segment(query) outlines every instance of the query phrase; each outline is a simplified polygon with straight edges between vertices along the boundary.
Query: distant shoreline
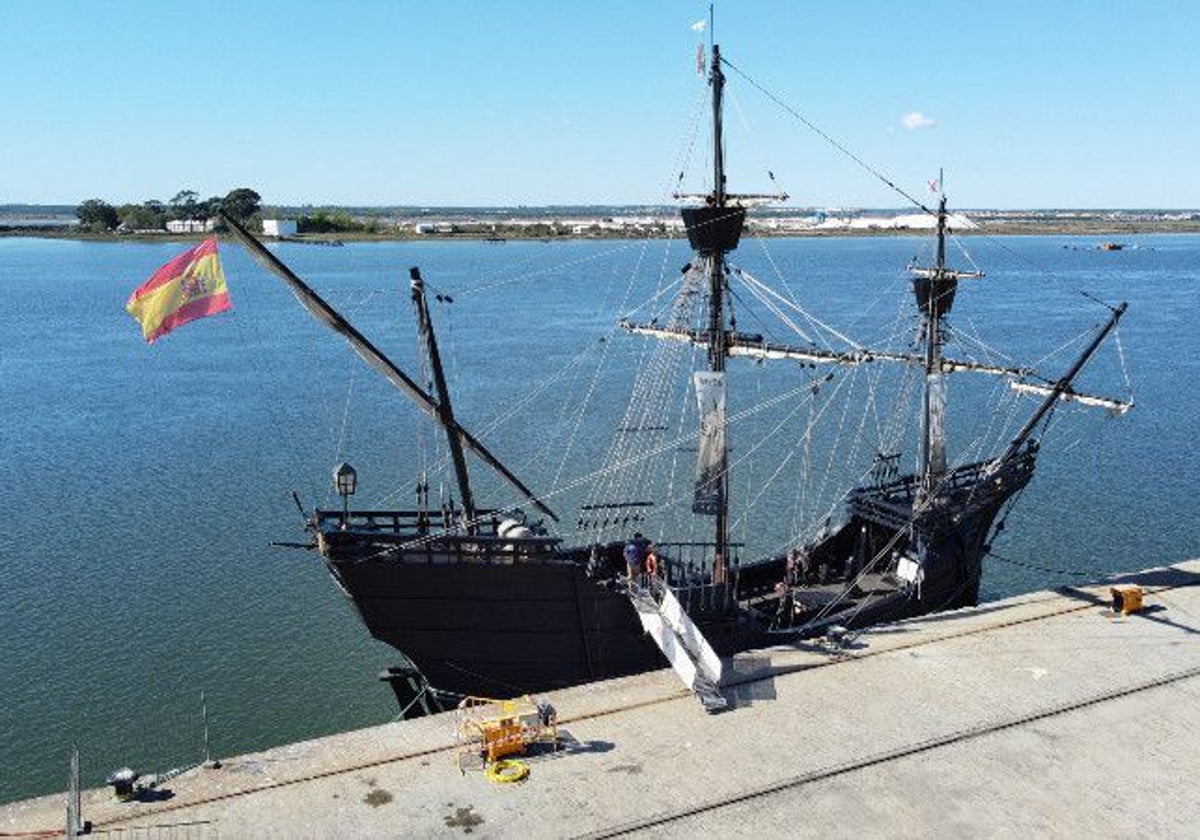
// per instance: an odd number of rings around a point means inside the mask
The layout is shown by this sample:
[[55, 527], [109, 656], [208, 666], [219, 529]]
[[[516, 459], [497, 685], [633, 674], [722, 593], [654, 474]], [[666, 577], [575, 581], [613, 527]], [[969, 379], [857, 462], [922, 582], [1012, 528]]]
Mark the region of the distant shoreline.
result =
[[[588, 232], [559, 231], [551, 235], [519, 225], [489, 224], [487, 229], [476, 228], [430, 233], [418, 233], [409, 228], [401, 228], [375, 233], [338, 233], [304, 234], [294, 237], [289, 241], [321, 243], [338, 242], [382, 242], [491, 241], [499, 244], [505, 241], [556, 241], [683, 238], [679, 229], [660, 231], [601, 230]], [[960, 236], [1027, 236], [1046, 235], [1116, 237], [1128, 235], [1200, 233], [1200, 220], [1039, 219], [977, 222], [978, 227], [953, 229], [954, 234]], [[19, 237], [98, 242], [187, 242], [199, 240], [211, 234], [195, 233], [141, 233], [125, 234], [86, 232], [67, 227], [6, 225], [0, 222], [0, 237]], [[932, 231], [922, 228], [838, 228], [778, 230], [750, 223], [744, 237], [787, 238], [860, 238], [865, 236], [928, 237]]]

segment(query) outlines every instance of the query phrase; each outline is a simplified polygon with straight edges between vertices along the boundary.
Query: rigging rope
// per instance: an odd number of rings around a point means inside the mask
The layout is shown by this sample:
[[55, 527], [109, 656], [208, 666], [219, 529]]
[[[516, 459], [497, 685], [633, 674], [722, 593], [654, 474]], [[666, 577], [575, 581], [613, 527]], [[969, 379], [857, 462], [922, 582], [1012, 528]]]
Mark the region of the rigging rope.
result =
[[843, 144], [836, 140], [787, 104], [722, 55], [721, 63], [727, 66], [787, 113], [795, 118], [829, 144], [888, 187], [927, 214], [937, 216], [936, 211], [932, 210], [852, 152]]
[[[835, 139], [725, 57], [721, 56], [721, 63], [727, 66], [768, 99], [858, 166], [925, 214], [936, 217], [938, 212], [932, 209], [861, 158], [842, 143]], [[1029, 260], [995, 236], [979, 228], [979, 235], [1018, 261], [1027, 265], [1039, 275], [1059, 280], [1056, 274]], [[1080, 289], [1078, 293], [1112, 310], [1112, 306]], [[964, 247], [960, 246], [973, 266], [974, 261]]]
[[1116, 579], [1125, 576], [1122, 572], [1098, 576], [1095, 570], [1090, 570], [1048, 567], [1015, 560], [997, 554], [989, 550], [986, 555], [1004, 563], [1044, 573], [1078, 577], [1097, 583], [1112, 579]]
[[767, 174], [769, 180], [778, 187], [775, 176], [767, 164], [767, 158], [759, 144], [757, 136], [750, 126], [735, 88], [727, 88], [727, 95], [733, 103], [743, 129], [759, 159], [759, 163]]
[[1125, 354], [1121, 337], [1121, 332], [1119, 326], [1114, 329], [1114, 339], [1117, 350], [1119, 365], [1123, 376], [1127, 398], [1127, 402], [1133, 402], [1133, 391], [1132, 382], [1127, 367]]
[[781, 305], [791, 309], [822, 329], [856, 350], [864, 350], [862, 346], [810, 313], [793, 300], [782, 295], [741, 269], [735, 269], [735, 273], [749, 284], [778, 301]]

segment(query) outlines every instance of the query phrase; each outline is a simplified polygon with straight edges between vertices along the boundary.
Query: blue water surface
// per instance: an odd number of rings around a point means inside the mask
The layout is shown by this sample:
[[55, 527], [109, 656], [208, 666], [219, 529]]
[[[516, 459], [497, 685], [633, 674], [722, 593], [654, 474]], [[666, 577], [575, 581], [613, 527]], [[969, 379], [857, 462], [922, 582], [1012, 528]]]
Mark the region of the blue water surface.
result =
[[[71, 742], [81, 747], [86, 785], [124, 763], [147, 773], [194, 762], [202, 755], [199, 691], [207, 692], [214, 753], [228, 755], [390, 720], [397, 710], [376, 674], [398, 656], [369, 636], [313, 552], [268, 547], [272, 540], [304, 541], [291, 491], [307, 505], [336, 504], [327, 486], [333, 464], [346, 459], [360, 469], [360, 504], [410, 505], [418, 467], [439, 457], [440, 441], [405, 400], [298, 306], [288, 290], [235, 246], [222, 248], [235, 311], [190, 325], [147, 347], [123, 307], [129, 293], [182, 248], [168, 243], [104, 243], [0, 238], [0, 395], [0, 520], [7, 526], [0, 547], [0, 802], [62, 789]], [[1127, 251], [1099, 252], [1089, 238], [1055, 236], [965, 240], [989, 276], [961, 289], [952, 322], [1018, 361], [1059, 373], [1079, 344], [1063, 345], [1103, 320], [1108, 311], [1085, 296], [1130, 303], [1119, 344], [1106, 347], [1085, 381], [1099, 390], [1124, 397], [1127, 370], [1137, 407], [1124, 418], [1108, 421], [1096, 412], [1063, 411], [1047, 435], [1037, 476], [1014, 509], [986, 571], [983, 597], [990, 598], [1198, 556], [1195, 500], [1200, 494], [1200, 456], [1194, 443], [1200, 382], [1200, 236], [1129, 236]], [[574, 480], [599, 464], [629, 396], [630, 370], [645, 356], [645, 341], [615, 332], [614, 323], [676, 277], [689, 255], [678, 241], [384, 243], [271, 246], [409, 372], [421, 370], [407, 287], [407, 266], [419, 264], [432, 291], [455, 299], [432, 304], [460, 417], [532, 486], [549, 493], [569, 532], [588, 485]], [[745, 241], [734, 257], [749, 272], [791, 292], [829, 324], [864, 341], [911, 340], [894, 326], [912, 310], [903, 265], [928, 244], [907, 237]], [[781, 485], [755, 499], [755, 488], [771, 477], [748, 466], [732, 480], [740, 520], [769, 522], [737, 526], [749, 552], [778, 550], [788, 539], [793, 494]], [[993, 417], [989, 390], [953, 379], [950, 446], [985, 435], [998, 445], [1033, 407], [1028, 399], [1012, 417]], [[795, 385], [797, 373], [731, 362], [733, 410]], [[769, 423], [756, 414], [732, 431], [735, 459]], [[855, 400], [832, 430], [869, 437], [877, 421], [859, 424]], [[508, 488], [476, 469], [482, 498], [512, 501]], [[738, 299], [739, 327], [753, 331], [752, 304]]]

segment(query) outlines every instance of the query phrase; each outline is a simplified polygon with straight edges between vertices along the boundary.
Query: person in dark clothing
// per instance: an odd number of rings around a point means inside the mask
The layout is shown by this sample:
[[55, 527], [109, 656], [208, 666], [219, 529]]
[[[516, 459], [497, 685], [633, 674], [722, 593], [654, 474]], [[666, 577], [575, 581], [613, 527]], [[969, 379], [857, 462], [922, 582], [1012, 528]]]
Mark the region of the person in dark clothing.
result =
[[624, 558], [626, 563], [629, 582], [631, 589], [642, 576], [643, 552], [642, 546], [637, 539], [642, 535], [638, 534], [633, 540], [627, 543], [624, 549]]

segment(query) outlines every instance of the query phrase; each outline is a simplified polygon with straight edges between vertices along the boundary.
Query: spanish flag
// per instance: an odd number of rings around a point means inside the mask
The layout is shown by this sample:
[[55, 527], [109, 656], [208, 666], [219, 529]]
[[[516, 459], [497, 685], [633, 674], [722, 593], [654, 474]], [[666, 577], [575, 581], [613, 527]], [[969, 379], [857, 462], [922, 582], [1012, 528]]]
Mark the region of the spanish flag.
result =
[[127, 311], [141, 324], [146, 342], [151, 343], [177, 327], [197, 319], [231, 309], [231, 302], [218, 255], [218, 244], [216, 238], [209, 238], [197, 246], [179, 255], [157, 270], [149, 280], [133, 292], [126, 306]]

